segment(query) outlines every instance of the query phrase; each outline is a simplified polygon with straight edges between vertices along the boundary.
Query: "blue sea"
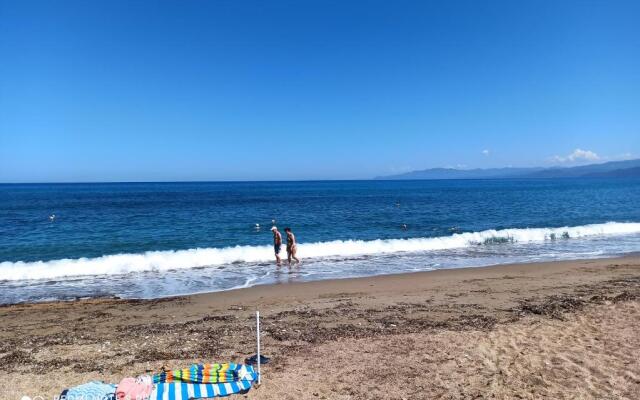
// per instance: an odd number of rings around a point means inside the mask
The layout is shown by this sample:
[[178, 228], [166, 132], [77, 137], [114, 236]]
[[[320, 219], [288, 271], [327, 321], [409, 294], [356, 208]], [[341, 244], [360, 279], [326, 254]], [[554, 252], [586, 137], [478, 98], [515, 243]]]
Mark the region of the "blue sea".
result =
[[[29, 302], [103, 296], [146, 298], [224, 290], [255, 285], [351, 277], [519, 262], [607, 257], [640, 251], [640, 179], [560, 179], [550, 180], [343, 181], [212, 183], [18, 184], [0, 184], [0, 303]], [[289, 225], [298, 238], [301, 264], [292, 268], [275, 266], [270, 228], [274, 223], [281, 229]]]

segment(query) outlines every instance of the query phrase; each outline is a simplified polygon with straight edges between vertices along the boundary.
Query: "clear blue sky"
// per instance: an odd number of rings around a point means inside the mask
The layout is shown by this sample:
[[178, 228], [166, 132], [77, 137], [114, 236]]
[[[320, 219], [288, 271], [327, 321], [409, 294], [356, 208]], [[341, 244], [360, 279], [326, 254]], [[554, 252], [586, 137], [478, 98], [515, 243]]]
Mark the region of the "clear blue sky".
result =
[[571, 164], [640, 156], [640, 2], [636, 1], [272, 1], [58, 1], [0, 0], [0, 182], [62, 181], [330, 179], [361, 178], [438, 166], [484, 167]]

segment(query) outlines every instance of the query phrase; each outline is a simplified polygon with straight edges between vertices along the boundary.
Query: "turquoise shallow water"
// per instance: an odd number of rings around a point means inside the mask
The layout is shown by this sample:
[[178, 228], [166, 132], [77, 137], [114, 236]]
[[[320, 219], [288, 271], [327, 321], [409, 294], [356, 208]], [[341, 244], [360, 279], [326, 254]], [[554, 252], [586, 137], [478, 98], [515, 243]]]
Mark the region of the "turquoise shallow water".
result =
[[[563, 179], [551, 180], [366, 181], [311, 182], [79, 184], [0, 185], [0, 302], [32, 301], [103, 295], [151, 297], [227, 289], [255, 284], [355, 276], [522, 261], [608, 256], [640, 250], [640, 179]], [[303, 265], [291, 272], [273, 267], [270, 229], [274, 219], [279, 227], [291, 226], [298, 238]]]

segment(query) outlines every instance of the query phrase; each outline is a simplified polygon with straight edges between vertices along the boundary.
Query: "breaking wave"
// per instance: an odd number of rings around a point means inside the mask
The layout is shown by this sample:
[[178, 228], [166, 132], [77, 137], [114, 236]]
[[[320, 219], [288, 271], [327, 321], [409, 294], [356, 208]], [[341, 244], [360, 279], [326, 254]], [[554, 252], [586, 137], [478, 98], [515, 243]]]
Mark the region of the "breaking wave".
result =
[[[102, 275], [117, 275], [140, 272], [155, 271], [162, 271], [239, 263], [253, 263], [273, 260], [273, 246], [236, 246], [223, 248], [201, 248], [171, 251], [152, 251], [136, 254], [123, 254], [109, 255], [93, 258], [65, 259], [33, 262], [0, 262], [0, 280], [5, 281], [44, 279], [54, 279], [77, 276]], [[557, 240], [569, 240], [575, 238], [606, 235], [620, 235], [640, 233], [640, 223], [607, 222], [607, 223], [569, 227], [549, 228], [534, 228], [491, 230], [454, 234], [449, 236], [426, 238], [362, 240], [341, 240], [299, 244], [298, 253], [304, 258], [345, 257], [385, 254], [403, 252], [420, 252], [451, 249], [485, 245], [499, 245], [505, 243], [524, 243]]]

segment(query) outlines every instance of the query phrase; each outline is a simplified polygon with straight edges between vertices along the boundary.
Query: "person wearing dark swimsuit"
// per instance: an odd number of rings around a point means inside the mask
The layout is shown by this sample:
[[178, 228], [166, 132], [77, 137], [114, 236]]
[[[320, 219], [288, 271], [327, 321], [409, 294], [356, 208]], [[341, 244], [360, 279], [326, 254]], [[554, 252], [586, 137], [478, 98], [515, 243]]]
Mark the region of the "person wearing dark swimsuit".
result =
[[291, 260], [294, 259], [296, 263], [300, 263], [299, 259], [296, 257], [297, 249], [297, 243], [294, 235], [289, 227], [284, 229], [287, 236], [287, 243], [286, 248], [289, 265], [291, 265]]

